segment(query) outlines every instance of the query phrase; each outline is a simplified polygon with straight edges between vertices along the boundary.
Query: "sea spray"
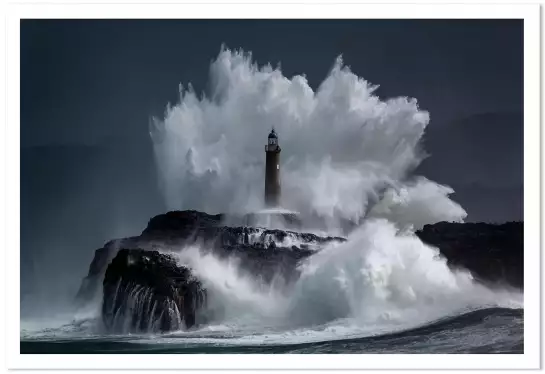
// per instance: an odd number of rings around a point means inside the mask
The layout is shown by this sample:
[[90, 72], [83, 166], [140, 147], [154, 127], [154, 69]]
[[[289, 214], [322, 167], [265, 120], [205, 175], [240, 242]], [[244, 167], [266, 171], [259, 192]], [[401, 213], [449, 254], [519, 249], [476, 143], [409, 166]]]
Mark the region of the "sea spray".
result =
[[181, 263], [191, 267], [209, 290], [212, 313], [207, 325], [227, 327], [233, 334], [264, 333], [284, 334], [289, 331], [331, 338], [373, 335], [401, 330], [426, 324], [442, 318], [477, 309], [492, 307], [522, 307], [522, 293], [503, 290], [492, 290], [475, 282], [470, 273], [462, 269], [454, 270], [449, 268], [437, 249], [423, 243], [409, 230], [399, 230], [396, 225], [384, 219], [370, 219], [343, 242], [333, 243], [301, 262], [299, 279], [288, 287], [281, 283], [266, 284], [259, 281], [258, 275], [250, 275], [241, 270], [236, 261], [220, 259], [208, 252], [204, 254], [195, 246], [181, 250], [177, 257]]
[[[406, 192], [402, 206], [418, 211], [428, 210], [428, 224], [443, 220], [460, 221], [467, 215], [463, 209], [447, 197], [453, 190], [436, 186], [431, 180], [411, 180], [410, 173], [425, 156], [419, 144], [429, 120], [429, 114], [418, 107], [416, 100], [402, 97], [383, 100], [374, 93], [377, 87], [356, 75], [338, 58], [328, 75], [316, 90], [312, 89], [303, 75], [286, 78], [278, 68], [260, 67], [253, 62], [250, 54], [223, 48], [210, 67], [210, 91], [205, 95], [197, 95], [191, 86], [180, 88], [180, 102], [168, 106], [164, 118], [153, 120], [150, 130], [163, 192], [169, 209], [195, 209], [212, 213], [229, 213], [257, 211], [263, 208], [264, 175], [265, 157], [263, 147], [270, 129], [274, 127], [279, 135], [283, 151], [281, 170], [283, 206], [288, 209], [299, 211], [302, 216], [317, 215], [330, 219], [331, 226], [335, 226], [335, 218], [359, 221], [387, 190], [390, 195]], [[411, 212], [407, 210], [403, 215], [405, 224]], [[383, 206], [382, 214], [389, 214]]]
[[269, 324], [281, 321], [284, 316], [286, 302], [285, 298], [274, 279], [269, 283], [262, 282], [258, 275], [251, 275], [243, 270], [236, 258], [220, 259], [211, 253], [203, 253], [195, 245], [182, 250], [176, 255], [180, 264], [190, 266], [195, 275], [203, 282], [208, 294], [208, 300], [206, 314], [207, 323], [226, 322], [265, 327]]
[[438, 249], [425, 244], [411, 231], [401, 231], [392, 223], [384, 219], [370, 219], [349, 236], [347, 241], [324, 249], [304, 261], [301, 266], [301, 276], [296, 284], [291, 298], [292, 310], [291, 315], [299, 315], [302, 319], [314, 317], [314, 323], [326, 323], [332, 319], [349, 318], [355, 325], [362, 326], [401, 325], [422, 324], [444, 316], [457, 314], [463, 311], [487, 307], [511, 306], [515, 303], [522, 307], [521, 293], [489, 289], [475, 282], [470, 273], [463, 269], [450, 269]]
[[181, 252], [179, 259], [193, 268], [217, 300], [213, 323], [232, 326], [234, 330], [251, 324], [259, 331], [272, 326], [293, 331], [301, 329], [342, 330], [349, 334], [371, 334], [413, 326], [465, 310], [521, 301], [520, 294], [491, 290], [475, 283], [467, 271], [449, 269], [436, 248], [425, 245], [414, 234], [414, 230], [439, 221], [462, 221], [467, 214], [461, 206], [449, 199], [452, 189], [411, 173], [425, 155], [420, 143], [429, 121], [429, 114], [418, 107], [416, 100], [404, 97], [381, 99], [375, 93], [377, 87], [357, 76], [338, 57], [325, 80], [314, 90], [303, 75], [286, 78], [280, 70], [254, 64], [250, 54], [223, 48], [210, 67], [210, 92], [197, 96], [192, 87], [180, 88], [180, 101], [167, 109], [164, 118], [153, 120], [151, 134], [165, 199], [170, 209], [193, 209], [231, 214], [263, 211], [264, 163], [263, 145], [271, 128], [276, 128], [283, 150], [281, 170], [283, 209], [299, 212], [301, 219], [318, 216], [327, 220], [329, 232], [339, 228], [341, 220], [349, 220], [360, 225], [349, 237], [347, 242], [331, 244], [301, 263], [299, 280], [288, 288], [265, 285], [253, 276], [242, 273], [235, 262], [222, 260], [193, 248]]

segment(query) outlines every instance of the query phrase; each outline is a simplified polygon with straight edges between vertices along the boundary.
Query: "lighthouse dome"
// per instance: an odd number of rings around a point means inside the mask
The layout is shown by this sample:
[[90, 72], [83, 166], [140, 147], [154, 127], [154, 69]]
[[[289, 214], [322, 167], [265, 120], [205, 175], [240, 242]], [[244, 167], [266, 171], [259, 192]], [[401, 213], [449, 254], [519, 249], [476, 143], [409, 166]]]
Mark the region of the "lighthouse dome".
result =
[[276, 133], [274, 129], [275, 128], [273, 128], [268, 137], [269, 139], [273, 138], [276, 139], [278, 138]]

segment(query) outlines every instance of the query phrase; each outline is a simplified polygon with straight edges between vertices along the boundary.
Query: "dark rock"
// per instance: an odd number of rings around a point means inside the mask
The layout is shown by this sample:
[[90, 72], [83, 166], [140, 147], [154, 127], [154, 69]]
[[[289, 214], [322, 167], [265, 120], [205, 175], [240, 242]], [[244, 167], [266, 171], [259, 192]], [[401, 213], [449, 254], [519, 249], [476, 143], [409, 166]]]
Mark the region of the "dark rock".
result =
[[176, 330], [184, 327], [188, 328], [194, 326], [197, 310], [204, 305], [205, 297], [205, 292], [201, 284], [192, 274], [190, 269], [178, 265], [173, 257], [154, 251], [148, 251], [137, 249], [121, 249], [108, 266], [103, 280], [103, 298], [102, 315], [104, 324], [109, 331], [129, 332], [166, 331]]
[[[103, 291], [103, 321], [108, 330], [143, 331], [147, 329], [170, 330], [178, 328], [182, 318], [186, 326], [191, 326], [195, 321], [195, 314], [204, 291], [198, 282], [190, 276], [190, 271], [176, 265], [172, 257], [164, 253], [173, 250], [181, 251], [189, 244], [198, 242], [204, 253], [212, 253], [222, 259], [236, 258], [242, 270], [260, 278], [264, 282], [271, 282], [277, 274], [288, 283], [298, 278], [297, 266], [300, 260], [311, 255], [313, 251], [331, 241], [345, 241], [339, 237], [322, 237], [308, 233], [248, 227], [230, 227], [222, 225], [222, 215], [211, 215], [195, 211], [174, 211], [154, 217], [140, 236], [109, 241], [104, 248], [98, 249], [78, 293], [78, 301], [83, 302], [92, 300]], [[137, 303], [138, 311], [131, 311], [129, 303]], [[285, 240], [286, 246], [278, 244]]]
[[439, 248], [441, 253], [447, 260], [448, 266], [467, 268], [478, 280], [488, 283], [501, 283], [523, 289], [523, 261], [524, 257], [523, 222], [512, 222], [501, 224], [473, 223], [453, 223], [441, 222], [433, 225], [427, 225], [416, 233], [422, 241]]
[[[223, 215], [211, 215], [195, 211], [174, 211], [154, 217], [140, 236], [111, 241], [97, 251], [78, 295], [83, 301], [100, 292], [103, 284], [103, 317], [107, 328], [115, 330], [121, 328], [140, 331], [150, 329], [165, 331], [179, 328], [182, 320], [187, 327], [193, 325], [203, 301], [205, 292], [198, 281], [192, 277], [189, 269], [178, 266], [172, 257], [165, 253], [169, 251], [183, 251], [188, 244], [198, 243], [202, 251], [213, 254], [223, 259], [236, 259], [240, 264], [240, 268], [265, 282], [282, 279], [288, 284], [299, 277], [298, 264], [328, 243], [346, 241], [340, 237], [326, 237], [286, 230], [224, 225]], [[421, 240], [440, 249], [440, 253], [446, 257], [449, 266], [466, 268], [481, 282], [506, 284], [523, 288], [523, 224], [519, 222], [500, 225], [467, 223], [463, 224], [441, 222], [433, 225], [427, 225], [417, 233]], [[128, 307], [134, 299], [136, 294], [138, 313]]]
[[162, 235], [166, 233], [170, 233], [173, 235], [183, 237], [188, 237], [201, 229], [213, 229], [221, 223], [223, 215], [210, 215], [205, 213], [192, 210], [187, 211], [172, 211], [153, 217], [148, 224], [142, 235], [152, 235], [158, 233]]

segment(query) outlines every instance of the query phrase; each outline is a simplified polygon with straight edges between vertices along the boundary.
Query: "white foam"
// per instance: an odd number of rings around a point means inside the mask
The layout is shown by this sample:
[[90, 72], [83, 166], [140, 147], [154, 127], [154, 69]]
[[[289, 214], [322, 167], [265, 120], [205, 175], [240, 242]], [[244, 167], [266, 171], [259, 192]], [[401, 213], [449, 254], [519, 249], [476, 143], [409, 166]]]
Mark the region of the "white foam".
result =
[[203, 328], [188, 332], [172, 334], [178, 339], [185, 338], [192, 342], [222, 344], [286, 344], [368, 336], [403, 330], [426, 324], [447, 316], [452, 316], [473, 310], [490, 307], [523, 308], [522, 293], [505, 290], [492, 290], [474, 282], [470, 274], [464, 270], [452, 271], [446, 264], [445, 260], [438, 257], [438, 250], [422, 243], [418, 237], [410, 232], [399, 230], [396, 225], [384, 219], [371, 219], [351, 235], [346, 242], [333, 244], [310, 257], [301, 266], [301, 277], [293, 287], [285, 288], [275, 285], [265, 286], [253, 277], [240, 273], [237, 262], [220, 260], [209, 254], [203, 256], [195, 246], [180, 253], [180, 262], [191, 266], [210, 291], [216, 313], [209, 314], [212, 318]]
[[[281, 160], [282, 208], [271, 212], [300, 212], [305, 216], [313, 215], [357, 220], [365, 215], [371, 202], [375, 201], [386, 187], [392, 189], [380, 210], [392, 221], [400, 214], [403, 222], [412, 220], [413, 212], [429, 211], [426, 217], [415, 216], [416, 224], [436, 222], [440, 220], [459, 221], [465, 217], [465, 211], [446, 196], [453, 191], [422, 180], [412, 182], [406, 178], [410, 172], [423, 158], [419, 143], [429, 121], [429, 114], [419, 109], [416, 100], [403, 97], [382, 100], [374, 94], [376, 87], [353, 73], [337, 58], [330, 73], [315, 91], [310, 87], [304, 76], [285, 77], [280, 70], [254, 65], [249, 54], [223, 49], [210, 67], [210, 90], [208, 95], [198, 95], [190, 88], [180, 90], [180, 102], [167, 108], [164, 118], [154, 120], [151, 133], [164, 196], [169, 209], [195, 209], [209, 212], [234, 213], [262, 210], [263, 206], [265, 156], [263, 146], [272, 127], [276, 129], [282, 149]], [[403, 196], [404, 202], [393, 199], [394, 195]], [[389, 209], [387, 204], [397, 204]]]
[[298, 212], [287, 209], [279, 207], [276, 208], [269, 208], [263, 209], [253, 212], [250, 213], [255, 214], [292, 214], [297, 215], [300, 213]]

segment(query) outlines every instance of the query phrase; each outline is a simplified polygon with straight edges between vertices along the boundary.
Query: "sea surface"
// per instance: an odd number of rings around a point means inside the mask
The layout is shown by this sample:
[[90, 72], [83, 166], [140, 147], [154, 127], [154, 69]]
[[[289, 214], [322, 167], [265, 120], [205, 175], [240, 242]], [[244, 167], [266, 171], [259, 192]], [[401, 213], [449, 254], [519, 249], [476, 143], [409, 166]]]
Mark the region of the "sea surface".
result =
[[[249, 331], [233, 329], [227, 326], [206, 326], [190, 330], [163, 334], [133, 334], [117, 335], [88, 333], [89, 325], [97, 321], [84, 320], [52, 328], [35, 331], [21, 330], [21, 353], [49, 354], [122, 353], [144, 354], [148, 353], [163, 354], [167, 353], [184, 354], [215, 353], [348, 353], [361, 354], [370, 353], [511, 353], [524, 354], [523, 309], [495, 308], [487, 308], [441, 319], [427, 324], [404, 330], [366, 336], [358, 336], [356, 332], [351, 333], [349, 328], [342, 328], [342, 322], [292, 331]], [[327, 340], [320, 336], [331, 336]]]

